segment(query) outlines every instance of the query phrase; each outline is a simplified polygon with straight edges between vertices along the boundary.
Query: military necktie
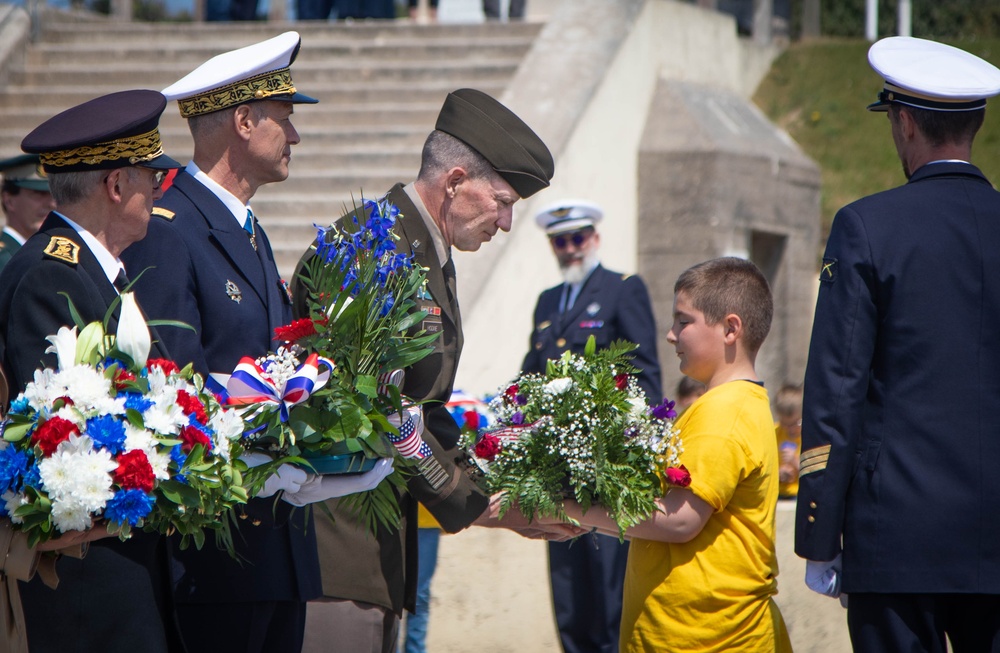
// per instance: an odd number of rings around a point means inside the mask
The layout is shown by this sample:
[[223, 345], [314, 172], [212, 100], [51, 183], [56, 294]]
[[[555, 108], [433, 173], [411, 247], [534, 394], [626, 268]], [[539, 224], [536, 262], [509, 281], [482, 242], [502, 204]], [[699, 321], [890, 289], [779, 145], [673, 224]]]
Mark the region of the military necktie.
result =
[[456, 272], [453, 260], [453, 258], [449, 258], [442, 269], [446, 286], [448, 292], [450, 303], [454, 305], [456, 302], [457, 291], [456, 293]]
[[130, 281], [125, 272], [124, 268], [120, 268], [118, 273], [116, 277], [113, 282], [113, 284], [120, 294], [124, 292], [128, 286]]
[[256, 252], [258, 248], [256, 237], [255, 221], [253, 212], [248, 208], [247, 211], [247, 216], [243, 226], [244, 230], [248, 233], [251, 244]]

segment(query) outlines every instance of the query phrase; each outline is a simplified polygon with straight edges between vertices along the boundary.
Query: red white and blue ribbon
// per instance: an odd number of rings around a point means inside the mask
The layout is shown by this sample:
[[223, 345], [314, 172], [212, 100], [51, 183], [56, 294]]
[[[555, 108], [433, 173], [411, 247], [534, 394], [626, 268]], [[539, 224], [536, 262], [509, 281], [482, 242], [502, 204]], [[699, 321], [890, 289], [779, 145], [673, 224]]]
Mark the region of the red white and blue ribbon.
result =
[[288, 412], [292, 407], [305, 401], [316, 391], [322, 388], [327, 382], [334, 367], [334, 362], [313, 353], [298, 367], [293, 375], [287, 379], [281, 388], [277, 388], [253, 358], [247, 357], [242, 358], [225, 384], [229, 404], [255, 404], [278, 405], [282, 422], [288, 420]]
[[386, 434], [389, 440], [404, 458], [410, 459], [414, 458], [421, 459], [432, 456], [432, 451], [429, 446], [416, 431], [415, 419], [407, 412], [407, 420], [400, 425], [398, 434]]

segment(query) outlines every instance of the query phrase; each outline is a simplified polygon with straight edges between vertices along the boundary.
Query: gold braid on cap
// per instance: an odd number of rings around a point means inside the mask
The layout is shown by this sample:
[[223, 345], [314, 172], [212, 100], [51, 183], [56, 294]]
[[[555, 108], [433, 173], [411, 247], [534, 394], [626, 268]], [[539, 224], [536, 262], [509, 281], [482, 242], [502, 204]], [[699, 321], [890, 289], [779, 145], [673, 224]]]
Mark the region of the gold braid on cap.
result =
[[83, 146], [76, 148], [45, 153], [40, 153], [40, 161], [45, 166], [56, 168], [79, 165], [97, 165], [107, 161], [128, 160], [130, 165], [134, 165], [152, 160], [163, 154], [161, 138], [158, 129], [153, 130], [143, 134], [126, 137], [107, 142]]
[[297, 93], [292, 81], [289, 67], [267, 72], [248, 79], [242, 80], [214, 89], [193, 97], [178, 100], [181, 116], [185, 118], [206, 114], [255, 100], [262, 100], [275, 95], [289, 95]]

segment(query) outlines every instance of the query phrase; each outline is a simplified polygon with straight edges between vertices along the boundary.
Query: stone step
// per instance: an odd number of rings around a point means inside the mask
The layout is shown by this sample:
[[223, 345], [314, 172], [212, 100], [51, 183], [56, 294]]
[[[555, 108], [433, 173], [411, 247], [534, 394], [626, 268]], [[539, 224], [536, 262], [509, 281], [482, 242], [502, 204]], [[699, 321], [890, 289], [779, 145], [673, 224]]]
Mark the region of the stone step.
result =
[[[319, 100], [321, 105], [365, 103], [430, 103], [440, 106], [447, 93], [464, 85], [471, 86], [493, 95], [501, 94], [506, 86], [506, 81], [501, 79], [487, 80], [474, 79], [453, 81], [441, 80], [424, 81], [404, 86], [397, 82], [366, 82], [338, 83], [310, 81], [307, 88], [301, 85], [296, 75], [296, 82], [303, 91]], [[53, 114], [66, 107], [72, 106], [98, 96], [135, 87], [119, 83], [111, 84], [104, 83], [85, 86], [64, 85], [38, 86], [9, 86], [5, 89], [2, 106], [12, 108], [51, 107]], [[176, 112], [175, 108], [168, 107], [164, 118]]]
[[[439, 82], [445, 80], [457, 85], [471, 79], [493, 81], [511, 78], [520, 62], [520, 57], [479, 61], [451, 60], [444, 62], [431, 59], [400, 62], [369, 61], [365, 62], [335, 61], [295, 65], [295, 84], [305, 89], [311, 82], [354, 83], [372, 81], [409, 83], [430, 81]], [[10, 71], [9, 82], [15, 85], [65, 85], [73, 83], [83, 85], [107, 83], [109, 76], [127, 88], [163, 88], [177, 80], [185, 72], [178, 73], [177, 67], [167, 63], [131, 67], [127, 62], [103, 67], [67, 64], [42, 66], [28, 66]]]
[[351, 191], [357, 196], [363, 191], [367, 194], [382, 193], [398, 181], [407, 180], [416, 175], [417, 170], [412, 168], [390, 169], [375, 168], [368, 169], [357, 166], [346, 168], [319, 168], [298, 165], [293, 151], [289, 177], [279, 184], [282, 194], [319, 194], [340, 190], [348, 196]]
[[[395, 39], [387, 42], [376, 40], [325, 41], [305, 43], [294, 65], [296, 69], [304, 63], [327, 63], [336, 59], [353, 61], [382, 60], [401, 61], [456, 58], [481, 60], [504, 59], [522, 56], [531, 43], [531, 38], [511, 38], [504, 35], [486, 35], [473, 38], [424, 39], [416, 38]], [[173, 43], [155, 50], [148, 47], [148, 41], [116, 38], [112, 43], [67, 43], [45, 44], [32, 48], [27, 59], [29, 66], [105, 64], [110, 57], [119, 62], [126, 61], [131, 65], [156, 65], [168, 61], [177, 69], [193, 69], [213, 56], [245, 44], [241, 42], [223, 43]]]
[[132, 23], [124, 25], [110, 21], [98, 21], [84, 23], [49, 23], [43, 26], [40, 41], [47, 43], [113, 43], [119, 40], [141, 41], [163, 43], [164, 48], [183, 43], [193, 44], [219, 43], [222, 50], [240, 47], [274, 36], [288, 30], [298, 31], [307, 47], [314, 41], [375, 41], [390, 42], [397, 39], [412, 38], [451, 39], [503, 35], [508, 38], [534, 39], [544, 24], [534, 22], [446, 24], [415, 25], [406, 21], [377, 20], [334, 23], [305, 21], [293, 22], [199, 23]]
[[[349, 127], [376, 130], [385, 125], [397, 127], [408, 126], [429, 128], [434, 122], [440, 107], [440, 103], [399, 103], [395, 104], [339, 105], [303, 105], [295, 111], [292, 121], [297, 130], [304, 132], [333, 125], [343, 128]], [[0, 122], [5, 128], [22, 130], [26, 133], [59, 111], [50, 107], [14, 108], [0, 108]], [[163, 128], [183, 127], [182, 118], [171, 111], [162, 121]]]
[[[383, 147], [399, 148], [404, 147], [412, 147], [418, 154], [427, 135], [433, 128], [433, 124], [429, 123], [420, 127], [385, 125], [368, 130], [352, 128], [330, 127], [320, 130], [309, 129], [300, 131], [302, 142], [311, 146], [323, 147], [362, 146], [377, 150]], [[193, 150], [190, 134], [186, 127], [181, 126], [176, 128], [169, 127], [161, 129], [161, 137], [167, 150], [180, 152], [189, 152]], [[20, 142], [26, 133], [24, 130], [0, 127], [0, 155], [9, 152], [11, 157], [20, 151]]]

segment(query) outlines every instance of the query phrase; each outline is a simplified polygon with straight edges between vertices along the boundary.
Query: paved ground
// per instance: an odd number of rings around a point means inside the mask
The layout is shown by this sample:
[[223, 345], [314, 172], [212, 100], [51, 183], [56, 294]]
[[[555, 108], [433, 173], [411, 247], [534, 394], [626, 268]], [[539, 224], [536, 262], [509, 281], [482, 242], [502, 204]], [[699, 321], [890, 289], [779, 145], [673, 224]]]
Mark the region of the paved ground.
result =
[[[558, 653], [551, 612], [544, 543], [526, 540], [506, 531], [474, 528], [462, 533], [442, 538], [438, 570], [434, 580], [428, 647], [429, 653]], [[779, 594], [776, 599], [782, 611], [797, 653], [841, 653], [850, 651], [844, 611], [839, 602], [813, 593], [803, 584], [804, 564], [792, 552], [794, 502], [781, 502], [778, 513]]]

